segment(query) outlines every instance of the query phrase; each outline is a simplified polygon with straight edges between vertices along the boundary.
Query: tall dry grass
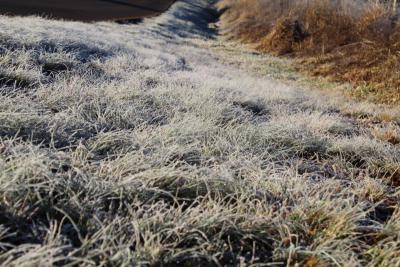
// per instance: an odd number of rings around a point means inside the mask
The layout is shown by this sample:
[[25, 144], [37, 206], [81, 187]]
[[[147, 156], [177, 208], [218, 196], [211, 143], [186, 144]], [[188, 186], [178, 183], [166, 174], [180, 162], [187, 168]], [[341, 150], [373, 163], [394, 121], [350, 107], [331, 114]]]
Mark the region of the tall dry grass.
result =
[[348, 81], [357, 86], [353, 93], [359, 96], [366, 97], [373, 96], [376, 100], [395, 103], [400, 102], [400, 24], [395, 1], [318, 0], [304, 0], [300, 1], [288, 0], [273, 1], [269, 0], [222, 0], [217, 5], [222, 14], [220, 25], [222, 32], [229, 37], [248, 43], [254, 44], [257, 49], [279, 55], [290, 55], [301, 59], [299, 65], [300, 69], [305, 70], [314, 75], [326, 76], [336, 81]]

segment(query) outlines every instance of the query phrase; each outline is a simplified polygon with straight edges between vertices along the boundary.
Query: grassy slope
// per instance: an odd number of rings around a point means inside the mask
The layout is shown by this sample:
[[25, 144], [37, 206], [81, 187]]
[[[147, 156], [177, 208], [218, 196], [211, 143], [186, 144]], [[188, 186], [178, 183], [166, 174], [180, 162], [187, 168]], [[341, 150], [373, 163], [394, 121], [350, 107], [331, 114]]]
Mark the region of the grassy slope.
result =
[[269, 77], [283, 72], [292, 75], [278, 60], [219, 43], [207, 28], [207, 22], [212, 20], [205, 1], [180, 1], [167, 13], [142, 25], [90, 24], [51, 21], [38, 18], [18, 18], [0, 17], [1, 70], [0, 123], [0, 259], [3, 266], [40, 266], [63, 265], [99, 266], [231, 266], [273, 263], [277, 266], [294, 265], [309, 266], [398, 266], [400, 262], [399, 159], [399, 123], [396, 111], [369, 104], [346, 102], [342, 98], [304, 90], [294, 82], [279, 82]]
[[222, 12], [220, 27], [226, 36], [251, 44], [260, 51], [298, 59], [296, 67], [307, 74], [326, 77], [332, 81], [343, 81], [351, 83], [354, 87], [348, 93], [359, 98], [373, 100], [377, 102], [395, 104], [400, 103], [400, 53], [400, 13], [393, 10], [393, 1], [375, 0], [238, 0], [220, 0], [217, 5]]

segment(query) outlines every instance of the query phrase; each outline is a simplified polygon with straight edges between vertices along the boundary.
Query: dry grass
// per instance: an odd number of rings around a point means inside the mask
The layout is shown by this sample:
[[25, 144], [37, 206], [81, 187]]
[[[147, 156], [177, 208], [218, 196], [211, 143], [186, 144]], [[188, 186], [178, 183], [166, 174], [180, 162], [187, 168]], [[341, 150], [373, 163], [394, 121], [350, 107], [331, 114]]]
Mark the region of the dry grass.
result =
[[400, 103], [400, 25], [397, 14], [388, 3], [382, 3], [378, 1], [330, 0], [317, 1], [309, 0], [300, 1], [284, 0], [277, 1], [263, 0], [243, 0], [239, 1], [223, 0], [216, 5], [222, 12], [220, 27], [227, 36], [255, 45], [257, 49], [279, 55], [289, 55], [298, 58], [298, 69], [304, 70], [313, 75], [321, 75], [336, 81], [348, 81], [356, 86], [352, 94], [360, 97], [367, 98], [387, 103]]
[[[110, 23], [90, 24], [54, 21], [38, 18], [0, 17], [1, 68], [15, 81], [1, 84], [0, 105], [0, 266], [371, 266], [400, 266], [399, 158], [400, 146], [373, 136], [372, 131], [341, 111], [328, 99], [225, 63], [211, 48], [219, 42], [211, 37], [206, 23], [214, 18], [209, 14], [208, 1], [178, 1], [170, 11], [141, 25], [122, 25]], [[368, 117], [376, 117], [375, 106], [352, 103], [347, 107], [354, 115], [369, 111]], [[237, 58], [247, 64], [245, 55], [238, 51]], [[376, 122], [376, 128], [386, 129], [384, 122]], [[398, 132], [400, 126], [392, 122], [391, 130]]]

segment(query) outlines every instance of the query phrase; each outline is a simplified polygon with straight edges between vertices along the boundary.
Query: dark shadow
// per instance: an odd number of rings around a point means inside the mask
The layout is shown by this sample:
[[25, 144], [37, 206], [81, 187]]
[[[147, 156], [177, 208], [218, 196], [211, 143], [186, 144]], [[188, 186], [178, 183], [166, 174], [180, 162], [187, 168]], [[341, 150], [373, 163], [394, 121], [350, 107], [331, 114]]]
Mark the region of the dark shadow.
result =
[[116, 20], [115, 22], [119, 24], [129, 25], [134, 24], [138, 24], [143, 22], [143, 19], [141, 18], [136, 18], [134, 19], [130, 19]]
[[[172, 9], [170, 14], [174, 17], [173, 21], [167, 20], [158, 25], [165, 31], [165, 29], [173, 35], [183, 37], [187, 37], [196, 35], [200, 36], [204, 36], [208, 38], [214, 38], [216, 35], [216, 29], [209, 27], [209, 24], [218, 21], [218, 14], [212, 6], [208, 5], [201, 5], [188, 0], [185, 1], [178, 1], [181, 5], [178, 10]], [[188, 21], [192, 22], [189, 26], [187, 23]]]
[[145, 10], [157, 13], [164, 11], [162, 10], [156, 9], [141, 5], [134, 4], [130, 3], [127, 3], [123, 1], [119, 0], [99, 0], [99, 1], [122, 5], [134, 8], [142, 9]]

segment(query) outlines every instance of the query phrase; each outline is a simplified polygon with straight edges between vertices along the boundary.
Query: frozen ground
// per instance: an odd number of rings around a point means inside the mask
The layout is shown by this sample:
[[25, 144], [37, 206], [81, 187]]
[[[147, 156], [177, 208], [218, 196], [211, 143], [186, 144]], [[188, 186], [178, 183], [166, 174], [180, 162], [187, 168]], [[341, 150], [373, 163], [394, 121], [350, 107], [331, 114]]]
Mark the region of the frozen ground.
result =
[[397, 109], [350, 101], [336, 95], [309, 89], [289, 79], [284, 82], [274, 78], [288, 71], [275, 59], [223, 42], [208, 25], [216, 16], [206, 0], [179, 1], [167, 13], [138, 25], [120, 25], [112, 23], [90, 24], [54, 21], [38, 18], [0, 17], [0, 263], [5, 266], [297, 266], [400, 266], [400, 228], [399, 191], [400, 179], [399, 118]]

